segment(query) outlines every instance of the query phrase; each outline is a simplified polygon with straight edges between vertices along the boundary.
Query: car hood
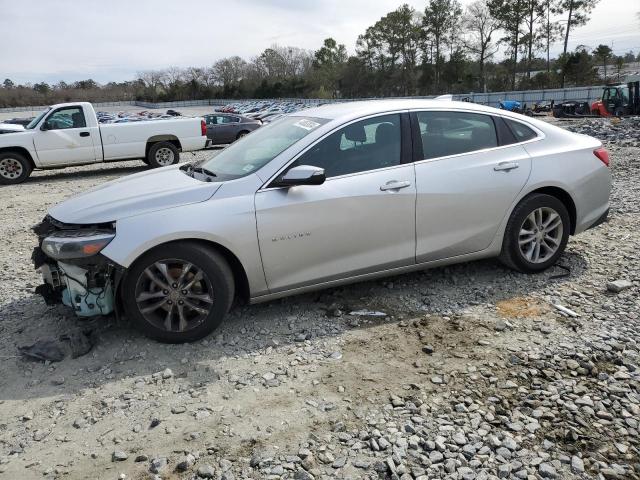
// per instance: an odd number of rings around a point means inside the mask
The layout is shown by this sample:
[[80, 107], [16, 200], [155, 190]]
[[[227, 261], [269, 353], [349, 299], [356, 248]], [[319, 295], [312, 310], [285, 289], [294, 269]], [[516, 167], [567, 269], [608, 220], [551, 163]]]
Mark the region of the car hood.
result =
[[205, 201], [212, 197], [222, 184], [205, 182], [189, 177], [179, 169], [180, 164], [128, 176], [100, 185], [66, 200], [50, 209], [49, 214], [57, 220], [64, 223], [83, 224], [105, 223], [149, 212]]

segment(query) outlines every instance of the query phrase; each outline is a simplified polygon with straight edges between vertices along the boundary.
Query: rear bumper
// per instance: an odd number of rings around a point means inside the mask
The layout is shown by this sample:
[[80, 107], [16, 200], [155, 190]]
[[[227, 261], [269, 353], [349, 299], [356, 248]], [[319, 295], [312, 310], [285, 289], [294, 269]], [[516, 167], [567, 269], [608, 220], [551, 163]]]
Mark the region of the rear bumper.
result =
[[208, 140], [206, 136], [199, 136], [197, 137], [193, 137], [181, 138], [180, 141], [183, 152], [187, 152], [200, 150], [206, 148], [206, 144]]
[[606, 222], [607, 221], [610, 210], [608, 207], [607, 210], [596, 220], [590, 225], [588, 226], [586, 230], [588, 230], [596, 227]]

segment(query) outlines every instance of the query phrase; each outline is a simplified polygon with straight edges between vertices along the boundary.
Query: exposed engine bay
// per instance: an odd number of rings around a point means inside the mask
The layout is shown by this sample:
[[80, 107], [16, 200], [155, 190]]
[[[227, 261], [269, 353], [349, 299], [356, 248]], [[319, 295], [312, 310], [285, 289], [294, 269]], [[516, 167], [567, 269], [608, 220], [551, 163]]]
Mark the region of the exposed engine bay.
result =
[[61, 303], [72, 308], [79, 317], [88, 317], [111, 314], [115, 309], [115, 292], [124, 269], [99, 253], [115, 235], [115, 224], [79, 225], [61, 223], [47, 215], [41, 223], [32, 228], [38, 238], [38, 246], [34, 248], [32, 256], [34, 267], [42, 273], [44, 283], [36, 288], [36, 293], [41, 294], [48, 305]]

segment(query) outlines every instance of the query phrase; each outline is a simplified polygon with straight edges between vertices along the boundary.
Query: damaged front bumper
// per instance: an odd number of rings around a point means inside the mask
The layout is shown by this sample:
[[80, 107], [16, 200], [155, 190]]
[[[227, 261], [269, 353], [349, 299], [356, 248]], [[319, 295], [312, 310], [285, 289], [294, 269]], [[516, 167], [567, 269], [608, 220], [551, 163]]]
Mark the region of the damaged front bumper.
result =
[[[67, 238], [70, 244], [74, 242], [74, 249], [83, 238], [83, 235], [96, 237], [96, 231], [105, 236], [105, 232], [115, 232], [115, 224], [85, 225], [74, 225], [62, 223], [48, 216], [32, 229], [38, 237], [38, 245], [34, 249], [32, 256], [34, 267], [42, 273], [44, 283], [36, 288], [36, 293], [41, 294], [48, 305], [61, 303], [72, 308], [79, 317], [87, 317], [110, 314], [116, 310], [116, 292], [125, 269], [99, 253], [93, 245], [84, 245], [85, 252], [76, 258], [70, 258], [70, 254], [65, 254]], [[59, 256], [56, 260], [43, 249], [43, 242], [48, 250]], [[51, 247], [51, 238], [56, 240], [55, 248]]]

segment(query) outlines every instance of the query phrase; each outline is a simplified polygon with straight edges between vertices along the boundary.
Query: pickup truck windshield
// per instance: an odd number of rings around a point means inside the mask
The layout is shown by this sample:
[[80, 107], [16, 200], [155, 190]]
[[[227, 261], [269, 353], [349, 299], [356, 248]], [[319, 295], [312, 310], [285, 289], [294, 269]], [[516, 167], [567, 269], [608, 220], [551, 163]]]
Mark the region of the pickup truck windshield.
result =
[[267, 164], [286, 149], [330, 120], [312, 117], [287, 116], [257, 130], [238, 141], [202, 163], [201, 167], [212, 172], [222, 179], [235, 179], [251, 174]]
[[30, 122], [25, 128], [28, 129], [33, 129], [40, 121], [51, 109], [52, 108], [48, 108], [43, 111]]

